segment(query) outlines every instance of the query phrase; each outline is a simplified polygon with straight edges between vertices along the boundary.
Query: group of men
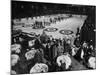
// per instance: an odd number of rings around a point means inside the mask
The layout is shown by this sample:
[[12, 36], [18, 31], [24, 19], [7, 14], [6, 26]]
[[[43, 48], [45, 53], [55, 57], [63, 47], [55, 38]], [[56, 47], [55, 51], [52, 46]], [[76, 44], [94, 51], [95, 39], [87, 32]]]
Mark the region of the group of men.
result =
[[[32, 73], [37, 73], [38, 71], [41, 72], [50, 72], [61, 71], [74, 70], [78, 70], [72, 67], [77, 65], [70, 65], [75, 62], [70, 58], [72, 57], [87, 68], [88, 69], [95, 69], [95, 48], [87, 42], [82, 42], [81, 44], [79, 39], [80, 37], [78, 34], [75, 40], [72, 45], [71, 42], [72, 42], [70, 38], [64, 39], [66, 38], [62, 39], [59, 39], [61, 38], [57, 39], [52, 37], [53, 36], [48, 36], [44, 31], [43, 34], [39, 35], [35, 35], [34, 37], [30, 37], [26, 34], [21, 33], [17, 38], [18, 38], [17, 40], [12, 42], [12, 49], [11, 47], [12, 53], [11, 51], [12, 57], [12, 72], [19, 74]], [[34, 70], [34, 66], [38, 65], [42, 65], [43, 63], [45, 66], [44, 68], [40, 67], [36, 70], [35, 68]], [[90, 58], [91, 56], [91, 60], [89, 60]], [[16, 57], [15, 59], [13, 58]]]

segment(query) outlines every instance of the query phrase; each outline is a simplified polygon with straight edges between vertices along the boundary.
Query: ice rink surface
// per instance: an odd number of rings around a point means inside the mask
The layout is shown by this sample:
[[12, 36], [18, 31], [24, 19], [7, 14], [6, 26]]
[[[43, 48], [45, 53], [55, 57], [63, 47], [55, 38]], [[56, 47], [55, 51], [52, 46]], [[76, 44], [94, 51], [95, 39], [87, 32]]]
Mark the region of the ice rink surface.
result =
[[83, 26], [84, 22], [85, 21], [87, 16], [81, 16], [81, 17], [77, 15], [78, 16], [75, 15], [71, 17], [70, 17], [59, 22], [54, 23], [56, 24], [52, 24], [49, 26], [45, 26], [45, 28], [43, 29], [34, 29], [31, 27], [23, 27], [19, 25], [18, 26], [14, 26], [14, 28], [19, 29], [21, 29], [23, 33], [24, 32], [29, 33], [33, 32], [37, 34], [42, 34], [43, 30], [47, 28], [57, 28], [58, 30], [54, 32], [46, 32], [47, 35], [51, 35], [55, 38], [64, 38], [62, 37], [67, 36], [60, 33], [58, 32], [61, 30], [70, 30], [74, 32], [74, 35], [77, 31], [78, 26], [80, 28]]

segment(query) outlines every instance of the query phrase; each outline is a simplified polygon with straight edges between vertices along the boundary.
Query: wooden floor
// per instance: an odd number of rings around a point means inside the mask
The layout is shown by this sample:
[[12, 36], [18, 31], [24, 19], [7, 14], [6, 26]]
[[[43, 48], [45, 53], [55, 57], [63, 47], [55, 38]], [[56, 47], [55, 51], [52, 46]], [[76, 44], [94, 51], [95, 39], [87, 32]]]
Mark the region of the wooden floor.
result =
[[87, 68], [79, 62], [73, 57], [71, 55], [72, 65], [72, 70], [86, 70]]

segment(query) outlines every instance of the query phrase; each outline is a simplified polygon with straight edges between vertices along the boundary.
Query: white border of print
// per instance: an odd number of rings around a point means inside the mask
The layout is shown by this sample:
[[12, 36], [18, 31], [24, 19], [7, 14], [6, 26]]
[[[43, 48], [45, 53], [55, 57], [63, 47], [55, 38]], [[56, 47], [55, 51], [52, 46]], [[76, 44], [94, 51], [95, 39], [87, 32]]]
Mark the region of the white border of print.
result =
[[[0, 59], [1, 57], [0, 66], [0, 75], [10, 75], [10, 33], [11, 35], [10, 30], [10, 17], [11, 19], [10, 10], [11, 6], [10, 8], [10, 1], [12, 0], [1, 0], [0, 3], [0, 10], [1, 8], [0, 15], [0, 27], [1, 25], [0, 30], [0, 35], [1, 33], [0, 38]], [[76, 4], [89, 5], [96, 5], [97, 15], [98, 15], [96, 20], [97, 20], [96, 24], [97, 28], [96, 26], [96, 31], [98, 35], [96, 36], [98, 41], [97, 42], [96, 46], [98, 47], [96, 47], [97, 53], [97, 63], [96, 70], [90, 70], [92, 71], [87, 70], [86, 72], [86, 70], [82, 71], [77, 71], [61, 72], [45, 73], [40, 73], [38, 74], [45, 75], [55, 75], [55, 74], [59, 75], [63, 74], [62, 75], [68, 74], [66, 75], [76, 75], [74, 74], [81, 75], [85, 75], [83, 74], [92, 75], [98, 75], [99, 73], [100, 67], [99, 69], [100, 65], [100, 61], [99, 56], [100, 58], [99, 54], [100, 56], [99, 52], [100, 53], [99, 43], [100, 39], [98, 38], [100, 38], [99, 29], [100, 31], [99, 26], [100, 28], [99, 21], [99, 15], [100, 13], [99, 4], [100, 6], [99, 2], [95, 2], [98, 0], [22, 0], [25, 1], [30, 1], [45, 2], [60, 3]], [[30, 73], [29, 75], [31, 75]]]

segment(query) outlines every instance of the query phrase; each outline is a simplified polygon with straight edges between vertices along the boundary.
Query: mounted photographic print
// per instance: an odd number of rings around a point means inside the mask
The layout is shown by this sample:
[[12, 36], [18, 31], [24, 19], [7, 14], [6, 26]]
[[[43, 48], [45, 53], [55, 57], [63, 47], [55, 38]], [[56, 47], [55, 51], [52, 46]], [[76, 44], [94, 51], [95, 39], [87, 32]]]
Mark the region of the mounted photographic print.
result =
[[63, 4], [53, 3], [26, 1], [22, 1], [12, 0], [11, 3], [11, 74], [27, 74], [44, 73], [70, 71], [90, 70], [92, 70], [96, 69], [96, 6], [71, 4]]

